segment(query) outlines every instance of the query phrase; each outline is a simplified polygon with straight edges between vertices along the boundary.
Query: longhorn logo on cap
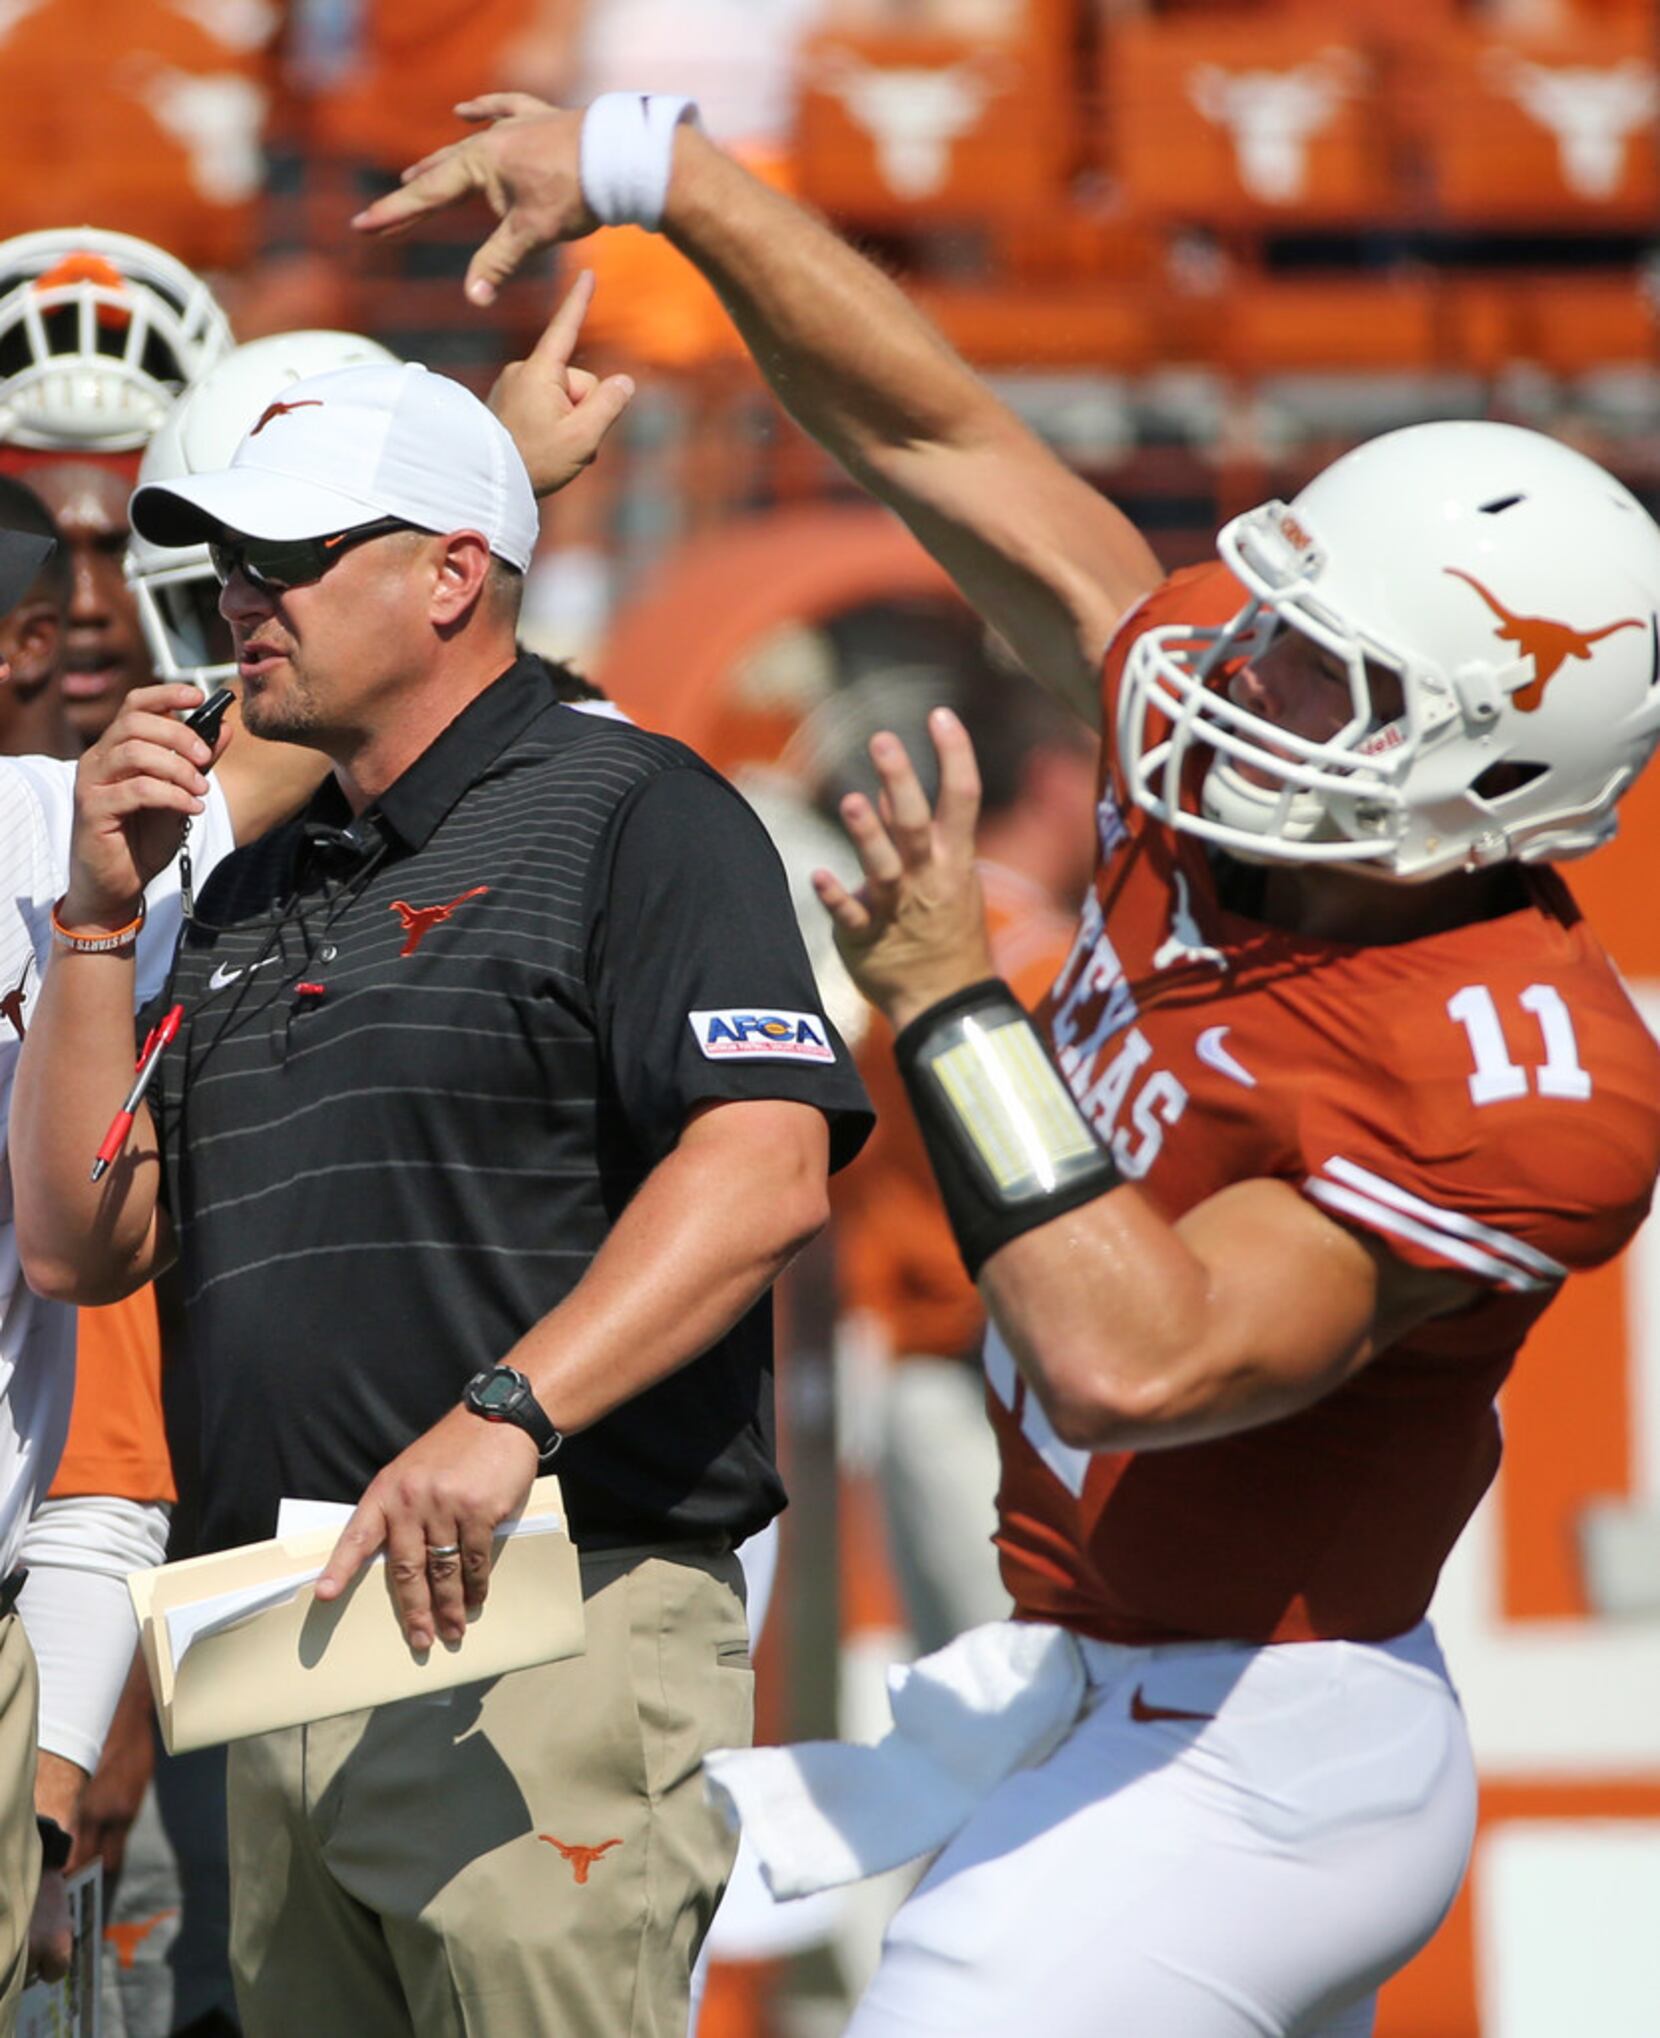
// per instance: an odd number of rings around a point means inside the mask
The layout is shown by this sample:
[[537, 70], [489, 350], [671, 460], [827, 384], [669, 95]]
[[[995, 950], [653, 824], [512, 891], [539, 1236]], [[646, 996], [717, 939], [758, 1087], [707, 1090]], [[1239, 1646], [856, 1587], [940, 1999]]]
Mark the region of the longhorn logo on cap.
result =
[[303, 399], [293, 402], [275, 401], [268, 405], [248, 434], [250, 438], [259, 435], [266, 425], [278, 417], [305, 407], [323, 407], [322, 399]]

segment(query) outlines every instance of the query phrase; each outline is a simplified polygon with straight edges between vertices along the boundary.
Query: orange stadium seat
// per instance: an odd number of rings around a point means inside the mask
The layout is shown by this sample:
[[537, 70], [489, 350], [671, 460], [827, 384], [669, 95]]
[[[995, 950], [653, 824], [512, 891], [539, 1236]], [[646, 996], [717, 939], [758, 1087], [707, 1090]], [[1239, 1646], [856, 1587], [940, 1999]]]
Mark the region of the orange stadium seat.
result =
[[89, 223], [147, 238], [195, 269], [236, 268], [253, 250], [254, 212], [263, 179], [261, 137], [271, 95], [277, 9], [258, 15], [251, 35], [234, 8], [175, 7], [153, 0], [37, 0], [33, 6], [0, 6], [0, 75], [5, 87], [5, 119], [0, 124], [0, 238], [33, 230]]
[[1600, 273], [1531, 281], [1517, 286], [1517, 355], [1559, 376], [1572, 377], [1616, 366], [1637, 364], [1660, 368], [1660, 307], [1651, 293], [1627, 274]]
[[1543, 38], [1460, 32], [1444, 37], [1425, 52], [1409, 98], [1420, 111], [1420, 136], [1435, 213], [1441, 224], [1467, 228], [1651, 228], [1660, 210], [1660, 79], [1652, 20], [1613, 17], [1580, 22], [1571, 32]]
[[1098, 154], [1133, 212], [1152, 218], [1251, 230], [1282, 223], [1309, 227], [1386, 218], [1398, 205], [1378, 64], [1366, 40], [1348, 30], [1341, 15], [1296, 11], [1269, 17], [1125, 21], [1102, 38]]
[[808, 41], [801, 57], [798, 156], [802, 193], [810, 202], [859, 226], [913, 228], [920, 222], [1010, 223], [1056, 205], [1064, 191], [1077, 144], [1077, 96], [1071, 71], [1071, 8], [1057, 0], [1026, 0], [1015, 33], [1002, 40], [937, 32], [827, 30]]
[[1343, 278], [1315, 281], [1256, 281], [1241, 285], [1218, 304], [1207, 321], [1210, 357], [1220, 366], [1242, 376], [1311, 372], [1396, 374], [1429, 372], [1440, 360], [1437, 293], [1433, 283], [1412, 275], [1374, 279]]

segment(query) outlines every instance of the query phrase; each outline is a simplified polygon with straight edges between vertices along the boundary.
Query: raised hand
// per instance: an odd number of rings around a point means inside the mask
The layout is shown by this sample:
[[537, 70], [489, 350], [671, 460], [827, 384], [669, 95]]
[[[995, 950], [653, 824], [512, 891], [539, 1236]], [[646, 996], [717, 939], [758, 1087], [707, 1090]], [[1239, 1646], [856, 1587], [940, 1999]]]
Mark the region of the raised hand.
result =
[[126, 923], [146, 885], [178, 852], [187, 820], [205, 808], [206, 769], [231, 738], [227, 728], [213, 750], [176, 717], [201, 703], [195, 686], [176, 683], [135, 689], [127, 697], [112, 724], [82, 758], [77, 769], [70, 884], [61, 916], [70, 927]]
[[580, 181], [580, 140], [583, 112], [556, 109], [523, 93], [494, 93], [460, 103], [455, 110], [461, 117], [480, 124], [480, 131], [436, 151], [405, 171], [401, 188], [374, 202], [353, 218], [352, 225], [363, 233], [392, 233], [475, 192], [483, 195], [496, 215], [499, 225], [472, 257], [465, 284], [466, 296], [479, 306], [493, 303], [500, 286], [535, 248], [587, 235], [601, 224], [583, 199]]
[[489, 395], [489, 406], [515, 440], [539, 498], [563, 488], [594, 460], [601, 444], [633, 396], [635, 384], [626, 374], [600, 378], [570, 363], [595, 286], [592, 274], [581, 272], [527, 359], [505, 366]]
[[974, 831], [979, 809], [980, 781], [972, 744], [960, 720], [943, 707], [929, 715], [929, 729], [940, 764], [940, 798], [933, 812], [900, 739], [888, 731], [873, 737], [869, 750], [882, 787], [880, 810], [861, 794], [849, 794], [840, 805], [841, 818], [860, 856], [865, 881], [853, 894], [828, 870], [813, 872], [814, 889], [834, 922], [837, 948], [859, 988], [898, 1028], [949, 993], [994, 974], [985, 928], [982, 896], [974, 862]]

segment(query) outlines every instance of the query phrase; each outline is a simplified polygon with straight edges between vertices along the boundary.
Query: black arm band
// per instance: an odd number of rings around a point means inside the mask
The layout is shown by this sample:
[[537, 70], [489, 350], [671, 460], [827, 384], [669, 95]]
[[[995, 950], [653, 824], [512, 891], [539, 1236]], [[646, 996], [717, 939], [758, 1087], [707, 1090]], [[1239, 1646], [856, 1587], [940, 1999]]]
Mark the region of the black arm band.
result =
[[1110, 1154], [1095, 1137], [1022, 1006], [1004, 981], [992, 978], [951, 995], [912, 1020], [896, 1038], [895, 1051], [960, 1253], [971, 1278], [1001, 1245], [1108, 1191], [1121, 1180]]
[[47, 1871], [62, 1871], [67, 1865], [73, 1850], [73, 1836], [53, 1818], [43, 1814], [37, 1814], [37, 1829], [42, 1849], [43, 1869]]

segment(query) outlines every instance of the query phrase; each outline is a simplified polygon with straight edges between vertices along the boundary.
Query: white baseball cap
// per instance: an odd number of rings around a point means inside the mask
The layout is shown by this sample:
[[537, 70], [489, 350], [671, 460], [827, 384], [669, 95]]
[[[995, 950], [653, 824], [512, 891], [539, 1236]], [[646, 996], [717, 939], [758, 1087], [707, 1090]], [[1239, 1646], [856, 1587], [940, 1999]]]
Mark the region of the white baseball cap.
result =
[[521, 572], [529, 564], [539, 531], [532, 484], [513, 439], [488, 408], [460, 384], [413, 363], [346, 368], [286, 384], [238, 444], [229, 467], [137, 489], [129, 510], [135, 531], [158, 546], [179, 547], [218, 539], [223, 533], [277, 540], [330, 536], [390, 516], [429, 531], [477, 530], [495, 555]]

